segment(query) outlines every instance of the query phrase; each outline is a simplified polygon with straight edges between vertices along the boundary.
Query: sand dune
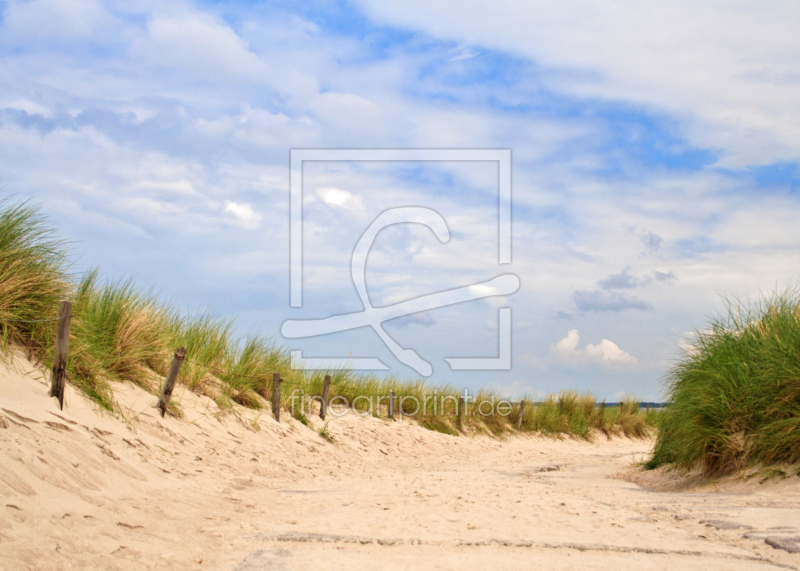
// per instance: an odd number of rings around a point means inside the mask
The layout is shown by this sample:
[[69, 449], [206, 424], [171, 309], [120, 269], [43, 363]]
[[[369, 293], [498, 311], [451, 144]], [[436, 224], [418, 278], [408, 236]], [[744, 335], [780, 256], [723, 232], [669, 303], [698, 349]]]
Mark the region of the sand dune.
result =
[[269, 413], [238, 408], [223, 414], [210, 399], [180, 390], [175, 393], [186, 418], [159, 418], [155, 397], [131, 385], [116, 386], [122, 416], [106, 414], [69, 387], [64, 411], [48, 396], [47, 375], [20, 356], [0, 368], [0, 565], [4, 569], [221, 569], [243, 571], [274, 569], [630, 569], [759, 569], [800, 567], [800, 518], [800, 477], [763, 484], [728, 481], [686, 491], [668, 491], [674, 478], [660, 474], [641, 474], [631, 465], [648, 454], [652, 441], [597, 438], [595, 443], [524, 436], [499, 441], [487, 437], [459, 438], [428, 431], [408, 422], [396, 423], [348, 414], [328, 422], [334, 445], [292, 419], [277, 424]]

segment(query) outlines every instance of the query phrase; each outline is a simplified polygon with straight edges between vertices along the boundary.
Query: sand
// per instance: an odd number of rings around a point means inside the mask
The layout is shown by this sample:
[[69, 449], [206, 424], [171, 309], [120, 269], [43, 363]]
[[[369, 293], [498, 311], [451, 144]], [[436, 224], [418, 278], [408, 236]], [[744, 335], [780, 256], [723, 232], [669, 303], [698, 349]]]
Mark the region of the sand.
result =
[[279, 569], [700, 569], [704, 570], [800, 568], [800, 539], [800, 477], [762, 483], [732, 479], [692, 488], [674, 474], [642, 473], [634, 465], [647, 456], [653, 441], [598, 437], [592, 442], [536, 436], [515, 436], [500, 440], [484, 437], [453, 437], [426, 430], [408, 422], [392, 422], [348, 414], [328, 422], [334, 445], [292, 419], [277, 424], [270, 413], [239, 409], [223, 414], [210, 399], [178, 389], [175, 395], [186, 417], [161, 419], [154, 406], [157, 397], [127, 383], [114, 386], [123, 415], [103, 413], [69, 386], [64, 411], [48, 395], [47, 375], [17, 354], [9, 365], [0, 363], [0, 569], [218, 569], [244, 571]]

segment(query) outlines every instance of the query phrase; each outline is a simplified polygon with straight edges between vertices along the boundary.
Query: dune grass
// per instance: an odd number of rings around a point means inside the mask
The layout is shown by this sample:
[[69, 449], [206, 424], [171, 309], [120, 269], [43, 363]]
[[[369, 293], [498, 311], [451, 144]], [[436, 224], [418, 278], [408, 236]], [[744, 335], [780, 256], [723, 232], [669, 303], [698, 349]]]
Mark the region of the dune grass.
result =
[[0, 321], [4, 346], [8, 347], [10, 343], [34, 349], [41, 348], [45, 332], [52, 328], [50, 323], [44, 320], [57, 318], [58, 301], [68, 295], [71, 286], [65, 277], [67, 254], [64, 244], [49, 226], [47, 220], [38, 214], [38, 209], [27, 203], [11, 204], [7, 199], [0, 201], [0, 281]]
[[797, 291], [790, 291], [764, 298], [751, 306], [729, 301], [726, 315], [713, 320], [708, 330], [697, 332], [695, 341], [669, 374], [670, 406], [661, 419], [660, 429], [653, 456], [647, 464], [648, 468], [669, 465], [685, 469], [700, 467], [706, 475], [727, 474], [753, 464], [800, 463], [800, 298]]
[[[25, 346], [32, 357], [51, 367], [58, 300], [73, 299], [73, 309], [67, 379], [106, 410], [114, 410], [113, 381], [130, 381], [156, 395], [176, 347], [184, 346], [188, 352], [178, 380], [191, 390], [213, 398], [221, 409], [229, 409], [236, 404], [253, 409], [263, 409], [272, 394], [273, 372], [282, 374], [281, 406], [308, 427], [311, 397], [321, 396], [326, 372], [332, 376], [330, 402], [362, 413], [387, 418], [389, 392], [395, 391], [395, 417], [414, 418], [424, 427], [450, 435], [482, 432], [498, 436], [516, 431], [516, 412], [513, 403], [505, 407], [486, 406], [478, 411], [475, 402], [496, 403], [505, 399], [495, 391], [481, 389], [467, 406], [465, 414], [458, 416], [459, 388], [448, 385], [432, 385], [422, 380], [362, 373], [348, 370], [314, 371], [292, 370], [289, 352], [264, 336], [236, 337], [234, 320], [207, 311], [183, 316], [174, 305], [163, 302], [153, 290], [141, 290], [130, 280], [102, 281], [96, 269], [73, 281], [67, 272], [67, 251], [37, 209], [26, 203], [15, 205], [0, 201], [0, 322], [5, 352], [16, 346]], [[574, 435], [588, 439], [593, 431], [642, 437], [651, 425], [632, 400], [616, 413], [610, 407], [601, 413], [592, 396], [566, 392], [526, 408], [522, 431]]]
[[[551, 394], [543, 401], [532, 406], [526, 406], [523, 410], [522, 429], [549, 434], [570, 434], [589, 439], [594, 432], [602, 433], [607, 436], [622, 435], [630, 437], [644, 437], [652, 434], [656, 412], [645, 414], [640, 408], [638, 399], [629, 397], [620, 403], [607, 406], [605, 402], [598, 403], [595, 397], [590, 393], [565, 390], [557, 395]], [[508, 418], [516, 420], [519, 410], [518, 404]]]
[[232, 331], [234, 326], [233, 321], [208, 313], [199, 313], [183, 317], [176, 314], [171, 315], [167, 327], [169, 331], [172, 344], [184, 347], [187, 351], [187, 357], [181, 370], [179, 381], [188, 385], [191, 390], [212, 396], [212, 388], [216, 383], [212, 377], [229, 365], [232, 354], [230, 348], [233, 337]]
[[171, 339], [165, 326], [170, 309], [162, 305], [152, 293], [139, 291], [130, 280], [99, 284], [98, 272], [94, 270], [86, 274], [77, 285], [74, 297], [68, 368], [72, 381], [104, 407], [111, 410], [113, 406], [113, 396], [108, 380], [131, 381], [151, 392], [157, 390], [157, 376], [166, 374], [165, 348]]

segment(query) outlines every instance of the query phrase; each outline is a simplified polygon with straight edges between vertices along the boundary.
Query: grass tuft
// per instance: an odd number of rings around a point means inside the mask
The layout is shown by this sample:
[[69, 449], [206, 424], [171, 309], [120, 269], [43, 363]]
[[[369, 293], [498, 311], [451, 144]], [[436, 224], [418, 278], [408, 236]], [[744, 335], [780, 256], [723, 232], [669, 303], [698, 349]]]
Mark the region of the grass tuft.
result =
[[227, 320], [210, 313], [200, 313], [183, 317], [173, 313], [166, 325], [173, 345], [186, 347], [187, 357], [180, 371], [179, 381], [185, 384], [192, 390], [216, 399], [220, 386], [219, 375], [229, 363], [231, 355], [233, 320]]
[[40, 356], [39, 351], [55, 333], [55, 322], [41, 321], [56, 318], [59, 300], [69, 298], [73, 288], [66, 278], [66, 252], [63, 241], [58, 238], [38, 209], [28, 203], [12, 204], [6, 199], [0, 201], [0, 321], [2, 332], [3, 349], [8, 350], [12, 344], [25, 346], [36, 356]]
[[328, 423], [327, 422], [323, 424], [318, 433], [322, 438], [330, 443], [335, 444], [334, 438], [331, 434], [328, 427]]
[[160, 388], [155, 374], [166, 374], [167, 362], [165, 352], [170, 340], [165, 325], [169, 308], [165, 308], [152, 293], [138, 291], [130, 280], [98, 284], [98, 271], [94, 270], [86, 274], [78, 284], [71, 327], [69, 369], [73, 381], [85, 390], [90, 389], [105, 401], [110, 401], [110, 390], [107, 380], [132, 381], [153, 394]]
[[769, 464], [800, 462], [800, 302], [796, 291], [789, 291], [763, 299], [751, 307], [735, 302], [727, 302], [727, 314], [712, 321], [710, 329], [696, 332], [696, 340], [670, 372], [668, 383], [671, 404], [659, 422], [660, 429], [653, 456], [645, 466], [652, 469], [665, 464], [685, 469], [699, 465], [706, 475], [723, 475], [758, 463]]
[[419, 419], [419, 424], [426, 429], [457, 437], [459, 433], [451, 424], [441, 417], [437, 416], [424, 416]]

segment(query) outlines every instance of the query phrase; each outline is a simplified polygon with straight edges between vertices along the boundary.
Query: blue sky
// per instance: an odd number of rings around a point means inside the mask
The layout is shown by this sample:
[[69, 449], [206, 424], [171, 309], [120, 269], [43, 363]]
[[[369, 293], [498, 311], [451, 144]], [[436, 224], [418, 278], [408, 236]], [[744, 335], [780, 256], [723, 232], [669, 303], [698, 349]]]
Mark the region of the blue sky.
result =
[[[443, 245], [423, 227], [391, 227], [380, 233], [369, 259], [367, 280], [373, 305], [388, 304], [513, 272], [523, 285], [514, 295], [444, 308], [390, 322], [385, 327], [402, 346], [415, 349], [434, 366], [433, 380], [469, 387], [491, 385], [513, 394], [579, 388], [610, 399], [627, 392], [654, 401], [662, 395], [661, 381], [688, 336], [723, 308], [723, 297], [744, 297], [796, 285], [800, 258], [800, 167], [800, 9], [794, 2], [674, 2], [665, 7], [642, 3], [505, 2], [417, 2], [120, 2], [36, 0], [0, 3], [0, 172], [4, 194], [38, 201], [73, 247], [76, 273], [98, 265], [109, 278], [134, 275], [144, 289], [153, 286], [188, 311], [206, 307], [237, 318], [241, 332], [258, 331], [312, 357], [378, 357], [400, 375], [412, 375], [368, 329], [303, 340], [282, 340], [278, 330], [285, 319], [322, 317], [362, 309], [349, 274], [350, 254], [361, 233], [386, 207], [418, 205], [436, 209], [446, 219], [453, 238]], [[295, 148], [506, 148], [513, 153], [513, 264], [496, 265], [496, 166], [490, 163], [312, 163], [304, 170], [304, 308], [289, 308], [289, 150]], [[467, 373], [451, 371], [442, 358], [495, 355], [498, 307], [513, 308], [513, 370]]]

